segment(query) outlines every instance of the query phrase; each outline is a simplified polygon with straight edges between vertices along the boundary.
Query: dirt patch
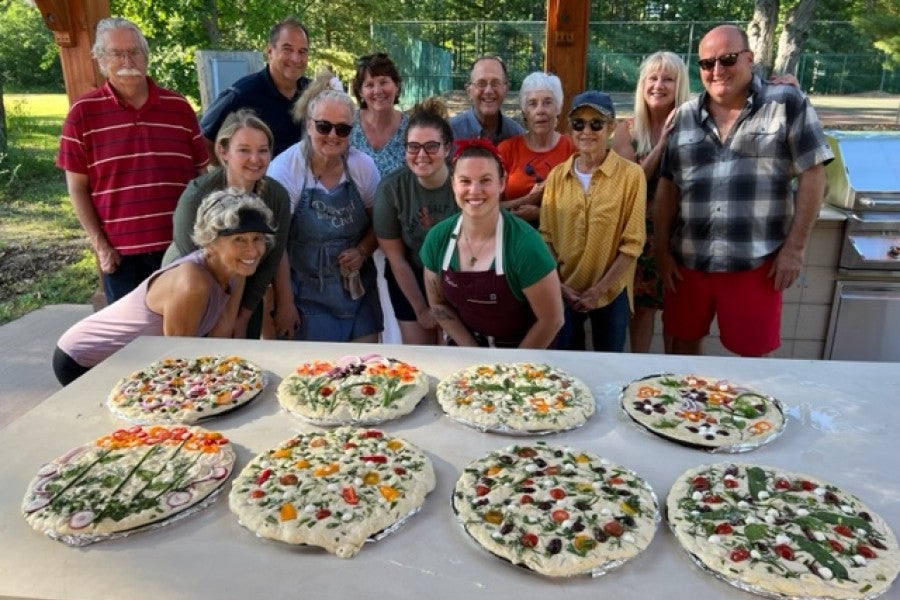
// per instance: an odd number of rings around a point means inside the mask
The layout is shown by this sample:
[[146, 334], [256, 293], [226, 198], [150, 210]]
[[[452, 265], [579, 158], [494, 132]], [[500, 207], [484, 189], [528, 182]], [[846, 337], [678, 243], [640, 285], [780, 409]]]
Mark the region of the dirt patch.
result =
[[79, 261], [83, 250], [88, 247], [86, 240], [61, 240], [51, 246], [16, 242], [9, 243], [0, 248], [0, 302], [7, 302], [22, 294], [31, 290], [34, 282], [44, 276], [53, 274], [65, 267]]

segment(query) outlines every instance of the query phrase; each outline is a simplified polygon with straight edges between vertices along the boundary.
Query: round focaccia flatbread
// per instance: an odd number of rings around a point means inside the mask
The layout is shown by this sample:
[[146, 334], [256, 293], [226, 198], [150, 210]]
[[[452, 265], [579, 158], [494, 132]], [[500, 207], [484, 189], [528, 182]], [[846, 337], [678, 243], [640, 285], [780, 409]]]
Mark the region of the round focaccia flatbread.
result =
[[472, 366], [457, 372], [441, 381], [437, 387], [437, 399], [447, 415], [460, 422], [483, 430], [504, 433], [548, 433], [568, 430], [583, 425], [595, 410], [594, 398], [586, 385], [562, 370], [544, 364], [522, 363], [498, 363]]
[[249, 402], [261, 392], [265, 385], [264, 372], [251, 362], [236, 356], [202, 356], [194, 358], [168, 358], [155, 362], [146, 368], [132, 373], [118, 382], [109, 395], [108, 406], [113, 413], [131, 421], [142, 424], [163, 423], [191, 423], [233, 410]]
[[707, 450], [733, 453], [749, 451], [774, 440], [784, 429], [786, 420], [781, 404], [776, 399], [750, 388], [722, 379], [690, 375], [662, 374], [650, 376], [634, 381], [624, 388], [621, 395], [622, 408], [630, 418], [649, 431], [672, 441]]
[[868, 508], [856, 497], [821, 479], [772, 467], [732, 463], [694, 467], [678, 477], [667, 498], [667, 513], [669, 524], [678, 541], [696, 562], [734, 586], [772, 598], [806, 598], [825, 599], [876, 598], [888, 589], [900, 570], [900, 552], [896, 538], [884, 520]]
[[278, 400], [285, 409], [309, 422], [319, 425], [371, 425], [409, 414], [427, 393], [429, 386], [427, 376], [414, 365], [376, 354], [363, 356], [347, 356], [335, 362], [322, 360], [302, 364], [290, 375], [284, 378], [277, 390]]
[[584, 451], [538, 442], [533, 444], [509, 446], [470, 463], [457, 482], [452, 497], [453, 509], [467, 533], [492, 554], [546, 576], [559, 577], [583, 574], [600, 575], [632, 558], [648, 547], [653, 537], [660, 517], [655, 494], [646, 482], [626, 468]]
[[206, 499], [224, 483], [234, 466], [235, 454], [229, 441], [220, 434], [195, 427], [157, 425], [146, 427], [136, 425], [126, 429], [119, 429], [88, 444], [74, 449], [43, 466], [28, 486], [22, 505], [25, 518], [34, 529], [72, 545], [84, 545], [147, 526], [164, 524]]
[[397, 525], [419, 510], [427, 494], [435, 487], [435, 478], [431, 462], [423, 452], [408, 442], [380, 431], [351, 427], [341, 427], [331, 431], [301, 434], [255, 457], [234, 480], [228, 503], [243, 526], [260, 536], [289, 543], [321, 547], [342, 558], [353, 557], [366, 541], [384, 531], [393, 531]]

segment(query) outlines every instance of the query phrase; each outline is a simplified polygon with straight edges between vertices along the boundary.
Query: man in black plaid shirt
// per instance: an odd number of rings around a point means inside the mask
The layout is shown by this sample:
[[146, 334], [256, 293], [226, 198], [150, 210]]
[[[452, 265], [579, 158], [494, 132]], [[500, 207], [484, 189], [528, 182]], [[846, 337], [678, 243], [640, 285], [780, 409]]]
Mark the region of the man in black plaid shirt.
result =
[[778, 348], [782, 294], [798, 277], [806, 248], [823, 197], [825, 182], [824, 167], [833, 157], [815, 112], [806, 96], [794, 86], [765, 84], [752, 70], [754, 57], [744, 31], [730, 24], [713, 28], [700, 42], [698, 62], [705, 93], [679, 107], [661, 166], [654, 213], [658, 267], [666, 287], [663, 320], [666, 333], [673, 336], [674, 353], [698, 354], [713, 317], [717, 318], [724, 347], [742, 356], [764, 356]]

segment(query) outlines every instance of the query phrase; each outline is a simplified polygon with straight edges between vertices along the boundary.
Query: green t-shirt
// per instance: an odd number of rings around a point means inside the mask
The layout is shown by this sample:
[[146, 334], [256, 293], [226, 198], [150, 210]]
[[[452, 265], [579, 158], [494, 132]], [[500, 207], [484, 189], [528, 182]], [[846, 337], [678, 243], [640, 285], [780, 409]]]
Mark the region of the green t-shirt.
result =
[[[528, 223], [505, 210], [501, 210], [504, 228], [502, 245], [506, 279], [514, 296], [521, 301], [525, 300], [523, 290], [536, 283], [557, 267], [556, 263], [540, 234]], [[429, 231], [421, 250], [420, 257], [425, 268], [435, 273], [440, 273], [447, 246], [450, 242], [457, 218], [452, 218], [439, 223]], [[449, 269], [459, 271], [458, 249], [451, 258]]]
[[406, 247], [406, 257], [411, 266], [418, 269], [422, 266], [418, 254], [430, 227], [422, 224], [420, 212], [425, 209], [432, 225], [459, 211], [455, 202], [449, 177], [443, 185], [435, 189], [424, 188], [406, 165], [385, 176], [380, 182], [376, 191], [373, 213], [373, 225], [377, 237], [388, 239], [401, 239]]

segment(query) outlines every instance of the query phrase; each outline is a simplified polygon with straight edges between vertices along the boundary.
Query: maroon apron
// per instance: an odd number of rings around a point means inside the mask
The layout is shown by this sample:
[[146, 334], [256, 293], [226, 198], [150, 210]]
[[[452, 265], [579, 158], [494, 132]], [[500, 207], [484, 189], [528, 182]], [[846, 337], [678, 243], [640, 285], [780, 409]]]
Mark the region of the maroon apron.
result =
[[481, 346], [517, 347], [536, 320], [528, 302], [516, 298], [510, 289], [504, 273], [503, 258], [503, 217], [499, 214], [495, 239], [495, 256], [493, 269], [479, 272], [457, 272], [449, 269], [460, 231], [462, 218], [458, 217], [453, 235], [445, 253], [441, 273], [441, 287], [444, 297], [456, 311], [461, 321], [470, 331]]

